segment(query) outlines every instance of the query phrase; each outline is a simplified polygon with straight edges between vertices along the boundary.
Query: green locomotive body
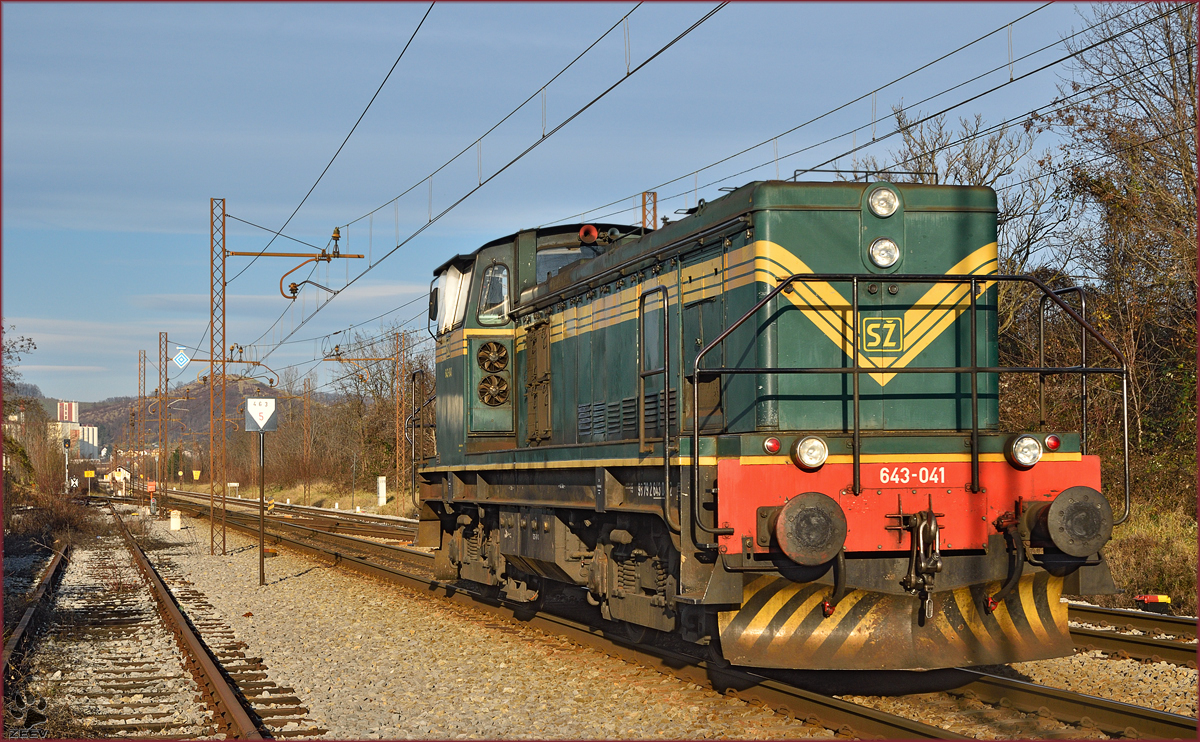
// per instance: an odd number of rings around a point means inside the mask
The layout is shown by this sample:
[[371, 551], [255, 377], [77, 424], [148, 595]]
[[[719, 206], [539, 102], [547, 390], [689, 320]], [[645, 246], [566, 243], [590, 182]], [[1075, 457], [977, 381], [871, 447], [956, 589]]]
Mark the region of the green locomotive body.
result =
[[[421, 545], [434, 546], [444, 573], [492, 586], [509, 601], [536, 600], [545, 590], [573, 586], [608, 619], [720, 646], [726, 659], [745, 665], [824, 668], [937, 667], [1033, 659], [1071, 652], [1060, 595], [1114, 590], [1100, 551], [1114, 525], [1094, 457], [1082, 454], [1080, 436], [1070, 431], [1004, 432], [998, 422], [996, 195], [988, 188], [900, 184], [756, 182], [746, 185], [655, 231], [605, 224], [538, 229], [496, 240], [438, 267], [430, 314], [436, 325], [436, 448], [418, 463]], [[1046, 524], [1069, 523], [1061, 544]]]

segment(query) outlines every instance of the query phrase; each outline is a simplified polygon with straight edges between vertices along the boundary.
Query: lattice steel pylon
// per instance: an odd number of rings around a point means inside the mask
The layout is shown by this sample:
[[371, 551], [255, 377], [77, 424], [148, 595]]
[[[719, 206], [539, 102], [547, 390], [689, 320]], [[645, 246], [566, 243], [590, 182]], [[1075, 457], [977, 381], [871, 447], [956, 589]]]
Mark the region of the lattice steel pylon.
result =
[[143, 481], [144, 469], [145, 431], [146, 423], [145, 400], [146, 350], [139, 350], [138, 393], [136, 425], [137, 447], [136, 459], [135, 486], [140, 488], [142, 493], [140, 497], [144, 500], [145, 488]]
[[304, 380], [303, 434], [302, 440], [305, 472], [304, 489], [304, 501], [305, 505], [309, 504], [312, 468], [311, 463], [312, 440], [311, 400], [313, 388], [313, 379], [307, 375]]
[[401, 475], [402, 467], [405, 457], [405, 447], [401, 445], [402, 430], [401, 423], [406, 417], [407, 401], [403, 392], [403, 386], [402, 382], [406, 365], [404, 337], [400, 332], [395, 332], [394, 337], [394, 357], [393, 394], [395, 413], [395, 480], [397, 516], [402, 516], [403, 488]]
[[156, 474], [156, 495], [162, 503], [166, 503], [166, 487], [168, 463], [168, 427], [169, 417], [167, 389], [168, 385], [168, 341], [166, 332], [159, 332], [159, 372], [158, 405], [159, 435]]
[[[209, 433], [210, 449], [210, 554], [216, 554], [218, 541], [221, 555], [226, 553], [225, 516], [227, 474], [226, 469], [226, 386], [225, 310], [226, 266], [225, 231], [226, 222], [225, 199], [211, 198], [210, 203], [210, 246], [211, 250], [210, 271], [210, 373], [209, 377], [210, 409]], [[220, 514], [216, 514], [219, 500]]]
[[642, 192], [642, 228], [643, 232], [654, 230], [657, 225], [657, 192]]

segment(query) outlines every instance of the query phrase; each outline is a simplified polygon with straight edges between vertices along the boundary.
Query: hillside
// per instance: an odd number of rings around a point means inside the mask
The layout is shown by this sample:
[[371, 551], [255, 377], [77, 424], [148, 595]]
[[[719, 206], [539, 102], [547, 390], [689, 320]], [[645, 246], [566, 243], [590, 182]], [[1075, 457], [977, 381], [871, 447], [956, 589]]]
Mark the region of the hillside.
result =
[[[191, 382], [172, 389], [171, 397], [191, 397], [171, 403], [172, 421], [169, 438], [177, 442], [182, 434], [207, 436], [209, 424], [209, 390], [207, 385]], [[115, 439], [123, 448], [128, 435], [130, 411], [136, 404], [136, 397], [117, 397], [94, 403], [80, 402], [80, 424], [98, 426], [100, 446], [111, 445]], [[242, 415], [238, 410], [246, 397], [276, 397], [285, 393], [281, 390], [269, 387], [253, 379], [231, 378], [226, 391], [226, 417], [241, 425]], [[146, 437], [148, 444], [158, 443], [157, 403], [148, 414]], [[53, 416], [58, 400], [46, 400]]]

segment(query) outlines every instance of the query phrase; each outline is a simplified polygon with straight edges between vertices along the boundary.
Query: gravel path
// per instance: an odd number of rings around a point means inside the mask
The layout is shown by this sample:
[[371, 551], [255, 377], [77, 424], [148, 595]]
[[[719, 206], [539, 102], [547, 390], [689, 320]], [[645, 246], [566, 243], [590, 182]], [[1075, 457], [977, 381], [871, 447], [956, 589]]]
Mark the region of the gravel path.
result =
[[434, 738], [452, 739], [696, 739], [711, 738], [782, 739], [833, 735], [830, 731], [795, 720], [463, 606], [423, 596], [405, 588], [352, 575], [283, 551], [266, 562], [268, 585], [259, 587], [254, 542], [229, 530], [229, 555], [208, 555], [207, 523], [185, 518], [186, 529], [173, 534], [157, 523], [156, 538], [173, 540], [177, 546], [164, 552], [232, 626], [238, 639], [249, 645], [246, 653], [264, 657], [271, 681], [295, 688], [311, 719], [329, 730], [326, 737], [340, 739]]

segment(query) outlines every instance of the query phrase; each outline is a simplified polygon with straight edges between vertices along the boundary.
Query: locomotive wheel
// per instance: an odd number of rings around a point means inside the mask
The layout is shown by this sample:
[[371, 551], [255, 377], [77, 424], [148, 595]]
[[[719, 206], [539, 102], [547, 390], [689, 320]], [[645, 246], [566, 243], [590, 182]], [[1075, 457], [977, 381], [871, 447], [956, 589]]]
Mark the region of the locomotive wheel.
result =
[[647, 637], [649, 631], [648, 627], [630, 622], [622, 622], [622, 632], [627, 640], [634, 644], [643, 644]]
[[507, 368], [509, 358], [507, 349], [501, 342], [489, 341], [480, 346], [477, 356], [477, 361], [481, 369], [490, 374], [497, 373]]
[[490, 375], [481, 381], [478, 388], [478, 393], [482, 401], [489, 406], [499, 406], [503, 404], [508, 400], [509, 392], [509, 386], [507, 381], [503, 378], [497, 375]]

